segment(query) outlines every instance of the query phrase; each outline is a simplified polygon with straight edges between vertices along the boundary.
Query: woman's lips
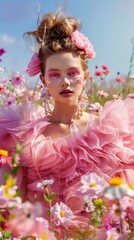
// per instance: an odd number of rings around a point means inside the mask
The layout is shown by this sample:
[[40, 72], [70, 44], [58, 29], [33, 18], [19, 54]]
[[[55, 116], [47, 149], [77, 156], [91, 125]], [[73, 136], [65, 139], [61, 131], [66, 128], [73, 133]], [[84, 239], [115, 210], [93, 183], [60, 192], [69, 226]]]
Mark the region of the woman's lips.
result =
[[73, 92], [74, 91], [68, 90], [62, 90], [64, 91], [60, 92], [61, 95], [66, 96], [71, 96]]

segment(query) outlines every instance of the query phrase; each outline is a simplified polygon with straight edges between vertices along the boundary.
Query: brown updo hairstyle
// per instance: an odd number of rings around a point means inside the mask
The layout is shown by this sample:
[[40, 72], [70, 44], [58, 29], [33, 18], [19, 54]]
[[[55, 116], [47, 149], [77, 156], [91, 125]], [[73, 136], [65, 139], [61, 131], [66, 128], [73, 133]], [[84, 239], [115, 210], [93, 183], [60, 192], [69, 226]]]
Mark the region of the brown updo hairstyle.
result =
[[75, 30], [79, 30], [80, 26], [80, 22], [76, 19], [71, 17], [66, 17], [60, 12], [59, 12], [55, 15], [51, 12], [45, 15], [42, 19], [38, 27], [35, 31], [26, 32], [25, 35], [30, 36], [32, 36], [35, 40], [39, 48], [39, 52], [38, 54], [41, 64], [41, 74], [45, 75], [44, 74], [45, 64], [45, 59], [46, 61], [47, 57], [55, 53], [60, 52], [65, 52], [63, 51], [70, 52], [74, 52], [79, 55], [81, 59], [82, 67], [85, 72], [88, 71], [88, 61], [87, 61], [85, 52], [81, 49], [79, 49], [72, 43], [71, 39], [71, 35]]

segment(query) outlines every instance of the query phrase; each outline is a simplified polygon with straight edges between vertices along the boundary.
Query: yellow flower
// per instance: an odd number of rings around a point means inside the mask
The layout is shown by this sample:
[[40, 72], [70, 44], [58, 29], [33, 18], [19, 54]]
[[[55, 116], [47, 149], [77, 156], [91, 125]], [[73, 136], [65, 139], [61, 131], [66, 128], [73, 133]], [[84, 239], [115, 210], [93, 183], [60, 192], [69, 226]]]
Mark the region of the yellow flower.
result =
[[60, 211], [60, 216], [63, 217], [65, 216], [65, 212], [64, 211]]
[[10, 177], [6, 180], [6, 184], [7, 188], [10, 188], [14, 186], [15, 184], [15, 179], [14, 179], [11, 177]]
[[92, 182], [91, 182], [89, 186], [92, 188], [92, 187], [96, 187], [97, 186], [96, 183]]
[[118, 177], [114, 177], [116, 178], [111, 178], [109, 182], [110, 185], [113, 186], [119, 186], [123, 184], [124, 183], [122, 178]]
[[0, 155], [3, 156], [7, 157], [8, 155], [8, 151], [1, 149], [0, 150]]
[[41, 236], [42, 239], [47, 239], [47, 237], [46, 233], [43, 233]]

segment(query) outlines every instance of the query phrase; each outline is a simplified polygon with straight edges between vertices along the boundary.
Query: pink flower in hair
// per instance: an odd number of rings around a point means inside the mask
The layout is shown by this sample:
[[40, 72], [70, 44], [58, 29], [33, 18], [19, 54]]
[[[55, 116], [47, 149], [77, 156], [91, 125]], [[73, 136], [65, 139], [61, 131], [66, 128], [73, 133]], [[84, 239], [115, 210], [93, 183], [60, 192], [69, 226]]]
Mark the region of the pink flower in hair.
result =
[[28, 73], [30, 77], [32, 77], [39, 73], [41, 70], [40, 65], [40, 61], [37, 53], [34, 53], [34, 54], [31, 59], [27, 67], [28, 69]]
[[77, 30], [75, 31], [71, 34], [71, 39], [74, 44], [80, 49], [81, 49], [87, 54], [87, 58], [93, 58], [97, 55], [96, 54], [94, 50], [93, 46], [86, 36], [78, 31]]

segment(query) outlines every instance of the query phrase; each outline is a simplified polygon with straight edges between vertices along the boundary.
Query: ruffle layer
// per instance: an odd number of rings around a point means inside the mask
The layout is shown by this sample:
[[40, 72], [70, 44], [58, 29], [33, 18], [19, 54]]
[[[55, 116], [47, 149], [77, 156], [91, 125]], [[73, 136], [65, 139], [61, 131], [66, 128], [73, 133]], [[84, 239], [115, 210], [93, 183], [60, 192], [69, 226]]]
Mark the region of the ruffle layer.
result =
[[[100, 117], [90, 114], [85, 136], [81, 133], [76, 126], [72, 123], [70, 127], [70, 135], [53, 140], [49, 137], [44, 136], [45, 129], [50, 120], [45, 117], [44, 108], [33, 105], [24, 106], [18, 109], [0, 111], [1, 120], [0, 121], [0, 130], [1, 134], [0, 139], [0, 147], [8, 150], [13, 149], [18, 140], [25, 147], [21, 155], [21, 162], [24, 168], [27, 169], [27, 198], [31, 200], [35, 199], [43, 202], [43, 197], [42, 190], [37, 188], [37, 183], [45, 179], [49, 179], [53, 178], [54, 182], [51, 186], [51, 190], [57, 192], [59, 197], [56, 200], [65, 202], [78, 216], [83, 209], [83, 199], [79, 191], [80, 181], [80, 177], [84, 174], [94, 172], [103, 177], [107, 181], [114, 176], [119, 176], [124, 177], [125, 181], [133, 184], [134, 166], [134, 99], [126, 99], [107, 102], [104, 107]], [[23, 172], [22, 170], [18, 179], [22, 179]], [[24, 181], [19, 180], [19, 187]]]

